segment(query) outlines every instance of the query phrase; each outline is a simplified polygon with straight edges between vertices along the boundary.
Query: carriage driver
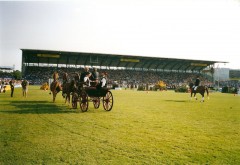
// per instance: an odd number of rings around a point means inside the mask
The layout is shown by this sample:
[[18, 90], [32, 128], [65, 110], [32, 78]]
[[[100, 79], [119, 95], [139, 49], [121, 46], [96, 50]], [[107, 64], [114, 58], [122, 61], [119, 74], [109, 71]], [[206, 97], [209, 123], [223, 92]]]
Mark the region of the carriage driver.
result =
[[99, 72], [97, 71], [97, 67], [96, 69], [94, 66], [93, 71], [91, 74], [90, 80], [92, 80], [92, 81], [91, 85], [94, 86], [96, 86], [98, 84], [99, 78]]
[[87, 67], [84, 67], [84, 70], [81, 74], [80, 78], [80, 82], [84, 82], [84, 79], [89, 72], [89, 67], [85, 66]]
[[200, 81], [199, 76], [197, 76], [195, 83], [193, 87], [196, 92], [198, 85], [199, 87]]

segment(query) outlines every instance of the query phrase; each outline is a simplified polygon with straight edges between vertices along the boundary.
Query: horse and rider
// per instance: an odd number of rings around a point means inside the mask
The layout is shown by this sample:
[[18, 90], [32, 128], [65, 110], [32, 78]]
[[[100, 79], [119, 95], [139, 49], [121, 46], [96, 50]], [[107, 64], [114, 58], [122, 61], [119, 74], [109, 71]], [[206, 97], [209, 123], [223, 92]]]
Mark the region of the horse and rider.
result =
[[191, 98], [192, 98], [192, 94], [194, 94], [194, 97], [197, 101], [196, 93], [200, 93], [202, 97], [202, 100], [200, 101], [204, 102], [204, 97], [205, 91], [207, 92], [207, 96], [209, 96], [209, 94], [208, 87], [204, 86], [200, 86], [200, 78], [201, 77], [197, 76], [194, 84], [191, 82], [189, 85], [191, 94]]
[[58, 80], [59, 76], [57, 72], [54, 72], [53, 77], [53, 81], [50, 86], [51, 93], [50, 94], [52, 93], [53, 95], [53, 102], [55, 102], [56, 97], [57, 93], [61, 91], [62, 89], [60, 82]]

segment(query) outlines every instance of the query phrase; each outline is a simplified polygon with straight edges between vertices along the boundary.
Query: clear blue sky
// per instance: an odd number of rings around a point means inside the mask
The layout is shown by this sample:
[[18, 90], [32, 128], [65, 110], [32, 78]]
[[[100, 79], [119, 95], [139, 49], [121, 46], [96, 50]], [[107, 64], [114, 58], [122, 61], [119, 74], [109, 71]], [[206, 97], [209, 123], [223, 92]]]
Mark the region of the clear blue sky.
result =
[[0, 1], [0, 66], [11, 66], [15, 65], [17, 70], [21, 70], [21, 48], [30, 49], [59, 50], [67, 51], [88, 52], [120, 54], [144, 56], [152, 56], [176, 58], [222, 61], [230, 62], [223, 67], [235, 69], [240, 69], [240, 0], [100, 0], [80, 0], [78, 1]]

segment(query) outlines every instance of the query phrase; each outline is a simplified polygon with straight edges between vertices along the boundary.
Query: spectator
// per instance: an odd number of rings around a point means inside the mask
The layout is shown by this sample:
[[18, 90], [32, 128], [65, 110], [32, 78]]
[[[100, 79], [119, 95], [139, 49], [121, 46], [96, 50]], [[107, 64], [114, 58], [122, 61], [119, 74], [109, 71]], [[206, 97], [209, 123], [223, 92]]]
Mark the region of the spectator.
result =
[[12, 79], [9, 83], [11, 90], [11, 97], [13, 97], [14, 89], [14, 80]]
[[29, 84], [27, 80], [24, 79], [21, 84], [22, 86], [23, 97], [27, 97], [28, 87]]

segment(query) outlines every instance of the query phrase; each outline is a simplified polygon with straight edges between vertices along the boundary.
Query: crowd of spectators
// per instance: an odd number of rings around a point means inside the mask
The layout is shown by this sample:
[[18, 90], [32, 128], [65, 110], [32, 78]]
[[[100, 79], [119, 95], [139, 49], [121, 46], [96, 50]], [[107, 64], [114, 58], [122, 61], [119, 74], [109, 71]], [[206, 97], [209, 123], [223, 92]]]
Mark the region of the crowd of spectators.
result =
[[[110, 79], [113, 80], [117, 81], [122, 85], [130, 84], [134, 84], [134, 86], [144, 84], [153, 85], [160, 81], [163, 81], [167, 86], [167, 88], [172, 88], [174, 89], [179, 86], [188, 85], [190, 82], [194, 82], [198, 74], [194, 73], [171, 72], [164, 72], [148, 71], [144, 71], [124, 70], [109, 70]], [[212, 84], [210, 80], [210, 77], [205, 77], [207, 76], [200, 75], [201, 80], [203, 85], [211, 86]]]
[[[189, 84], [190, 82], [194, 82], [197, 75], [199, 76], [199, 74], [195, 73], [170, 72], [143, 71], [129, 70], [118, 70], [102, 69], [98, 69], [100, 73], [104, 71], [108, 73], [108, 81], [113, 84], [116, 84], [120, 87], [127, 87], [131, 85], [132, 86], [137, 87], [137, 86], [146, 84], [151, 85], [155, 84], [159, 81], [164, 81], [164, 83], [166, 83], [168, 88], [176, 88], [176, 87]], [[26, 73], [24, 78], [28, 80], [31, 84], [37, 84], [39, 85], [48, 82], [49, 78], [52, 78], [52, 74], [56, 71], [59, 73], [59, 77], [60, 81], [61, 81], [63, 73], [66, 72], [71, 75], [71, 73], [79, 73], [83, 72], [83, 68], [62, 68], [40, 67], [29, 67], [26, 69]], [[206, 76], [200, 75], [200, 80], [201, 78], [202, 85], [212, 86], [211, 78]], [[92, 69], [89, 70], [92, 71]]]
[[[102, 72], [104, 71], [108, 73], [108, 82], [117, 86], [126, 88], [130, 87], [134, 87], [136, 88], [140, 85], [146, 85], [150, 86], [155, 84], [160, 81], [162, 81], [166, 84], [168, 89], [174, 89], [180, 86], [186, 86], [191, 82], [195, 81], [197, 75], [200, 76], [201, 84], [199, 85], [205, 85], [209, 87], [224, 87], [222, 86], [237, 87], [237, 89], [240, 85], [240, 81], [223, 81], [212, 83], [212, 77], [205, 75], [197, 73], [170, 72], [145, 71], [129, 70], [121, 70], [101, 69], [101, 68], [97, 71]], [[79, 74], [83, 72], [83, 68], [68, 68], [44, 67], [28, 66], [26, 69], [25, 74], [23, 78], [29, 81], [29, 84], [41, 85], [47, 82], [51, 79], [54, 72], [58, 72], [59, 76], [59, 80], [62, 81], [62, 77], [63, 73], [67, 72], [71, 78], [71, 73], [79, 73]], [[5, 78], [8, 82], [8, 80], [13, 78], [11, 74], [4, 72], [0, 72], [0, 78]], [[90, 68], [90, 72], [94, 70]]]
[[12, 79], [13, 77], [11, 73], [7, 72], [0, 71], [0, 78], [3, 79], [3, 78], [6, 79]]
[[223, 81], [218, 81], [220, 82], [216, 81], [215, 82], [214, 86], [219, 87], [231, 87], [240, 88], [240, 81], [238, 80], [227, 80]]

